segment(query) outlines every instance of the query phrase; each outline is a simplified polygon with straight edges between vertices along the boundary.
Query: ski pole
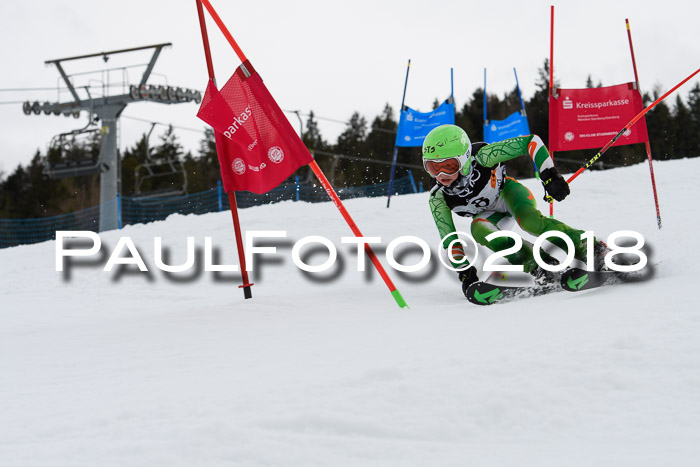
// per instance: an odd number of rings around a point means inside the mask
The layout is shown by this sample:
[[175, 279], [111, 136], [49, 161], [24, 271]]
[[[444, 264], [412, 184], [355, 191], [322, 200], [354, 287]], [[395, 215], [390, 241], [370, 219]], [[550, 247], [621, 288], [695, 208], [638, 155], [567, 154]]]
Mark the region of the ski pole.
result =
[[584, 171], [589, 168], [613, 145], [622, 134], [628, 130], [651, 109], [673, 92], [688, 81], [694, 76], [700, 72], [700, 68], [675, 86], [648, 106], [637, 115], [616, 135], [592, 158], [567, 180], [567, 183], [570, 183]]

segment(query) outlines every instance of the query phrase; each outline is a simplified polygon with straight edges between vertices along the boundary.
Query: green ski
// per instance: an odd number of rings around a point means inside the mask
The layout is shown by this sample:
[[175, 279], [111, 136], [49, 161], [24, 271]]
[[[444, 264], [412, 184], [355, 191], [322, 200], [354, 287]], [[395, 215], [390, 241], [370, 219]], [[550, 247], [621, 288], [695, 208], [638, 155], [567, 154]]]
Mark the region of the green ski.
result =
[[601, 271], [588, 271], [578, 268], [569, 268], [561, 275], [561, 285], [564, 290], [574, 292], [592, 289], [598, 287], [622, 283], [643, 281], [649, 279], [651, 273], [648, 271], [633, 272], [627, 273], [607, 270]]
[[470, 285], [466, 294], [468, 301], [476, 305], [485, 306], [497, 303], [506, 303], [512, 301], [546, 294], [562, 290], [561, 286], [557, 283], [542, 285], [509, 286], [499, 285], [479, 281]]

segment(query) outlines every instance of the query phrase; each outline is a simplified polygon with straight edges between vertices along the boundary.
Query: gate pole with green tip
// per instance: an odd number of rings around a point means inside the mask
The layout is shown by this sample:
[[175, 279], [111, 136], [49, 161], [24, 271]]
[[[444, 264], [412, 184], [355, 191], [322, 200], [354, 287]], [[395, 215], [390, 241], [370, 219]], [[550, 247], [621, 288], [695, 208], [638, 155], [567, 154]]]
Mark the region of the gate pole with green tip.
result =
[[[309, 165], [319, 180], [326, 192], [350, 227], [354, 234], [358, 237], [364, 237], [359, 229], [342, 203], [340, 199], [330, 183], [314, 159]], [[409, 308], [401, 294], [391, 280], [370, 246], [365, 243], [365, 251], [389, 289], [393, 298], [401, 308]], [[208, 0], [196, 0], [198, 5], [201, 3], [207, 10], [242, 62], [246, 62], [248, 60]]]

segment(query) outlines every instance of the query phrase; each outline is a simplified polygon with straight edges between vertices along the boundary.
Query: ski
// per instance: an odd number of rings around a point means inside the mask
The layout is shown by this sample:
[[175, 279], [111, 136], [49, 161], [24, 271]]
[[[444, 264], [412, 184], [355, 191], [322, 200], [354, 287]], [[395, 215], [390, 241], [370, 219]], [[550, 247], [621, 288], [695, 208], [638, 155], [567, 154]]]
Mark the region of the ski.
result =
[[544, 295], [564, 290], [573, 292], [592, 289], [597, 287], [648, 280], [653, 275], [648, 271], [642, 272], [588, 271], [578, 268], [571, 268], [562, 272], [559, 281], [542, 285], [531, 285], [515, 286], [499, 285], [481, 281], [475, 282], [468, 287], [466, 294], [468, 301], [476, 305], [485, 306], [497, 303], [506, 303], [517, 300]]
[[589, 271], [578, 268], [572, 268], [565, 271], [561, 277], [561, 287], [565, 290], [573, 292], [592, 289], [599, 287], [622, 283], [635, 282], [641, 281], [647, 279], [647, 275], [637, 272], [632, 272], [628, 273], [613, 271]]
[[505, 303], [521, 299], [548, 294], [549, 293], [561, 291], [562, 289], [559, 283], [554, 283], [543, 285], [506, 286], [493, 284], [481, 281], [479, 281], [470, 285], [467, 290], [467, 297], [468, 301], [474, 304], [482, 306], [491, 305], [497, 303]]

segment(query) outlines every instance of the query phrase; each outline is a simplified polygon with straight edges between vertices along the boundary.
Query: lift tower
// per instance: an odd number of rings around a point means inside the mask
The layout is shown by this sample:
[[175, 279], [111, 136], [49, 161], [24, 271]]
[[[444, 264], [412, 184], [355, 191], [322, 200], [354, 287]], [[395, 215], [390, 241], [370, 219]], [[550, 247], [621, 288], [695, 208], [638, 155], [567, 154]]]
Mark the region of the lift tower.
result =
[[[117, 142], [118, 121], [121, 114], [129, 103], [141, 101], [150, 101], [165, 104], [171, 104], [194, 101], [198, 103], [202, 100], [200, 92], [188, 89], [149, 85], [146, 84], [162, 49], [171, 46], [171, 42], [153, 45], [91, 54], [45, 61], [45, 63], [55, 65], [74, 101], [54, 103], [24, 102], [23, 112], [28, 115], [32, 113], [39, 115], [42, 111], [47, 115], [52, 114], [77, 115], [84, 110], [88, 112], [90, 123], [93, 119], [101, 121], [100, 136], [100, 157], [93, 167], [56, 167], [48, 170], [49, 175], [60, 176], [62, 171], [72, 176], [91, 173], [100, 172], [100, 210], [99, 231], [118, 229], [118, 207], [117, 203], [119, 170], [119, 164]], [[110, 55], [144, 50], [155, 49], [138, 85], [130, 85], [128, 93], [112, 96], [105, 95], [94, 99], [89, 95], [82, 100], [68, 74], [64, 71], [63, 62], [98, 57], [102, 57], [106, 63]]]

